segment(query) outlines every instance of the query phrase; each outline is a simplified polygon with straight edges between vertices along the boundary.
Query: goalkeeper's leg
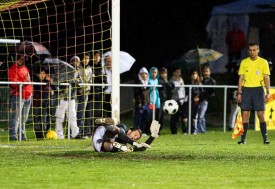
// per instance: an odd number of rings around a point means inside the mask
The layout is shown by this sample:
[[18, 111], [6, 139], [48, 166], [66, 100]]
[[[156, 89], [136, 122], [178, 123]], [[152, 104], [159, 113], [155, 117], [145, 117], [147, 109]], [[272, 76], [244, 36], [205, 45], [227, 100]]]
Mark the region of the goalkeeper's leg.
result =
[[110, 131], [115, 134], [118, 134], [120, 129], [115, 125], [115, 123], [114, 119], [107, 117], [109, 118], [99, 118], [95, 120], [95, 122], [97, 125], [101, 125], [105, 127], [107, 131]]

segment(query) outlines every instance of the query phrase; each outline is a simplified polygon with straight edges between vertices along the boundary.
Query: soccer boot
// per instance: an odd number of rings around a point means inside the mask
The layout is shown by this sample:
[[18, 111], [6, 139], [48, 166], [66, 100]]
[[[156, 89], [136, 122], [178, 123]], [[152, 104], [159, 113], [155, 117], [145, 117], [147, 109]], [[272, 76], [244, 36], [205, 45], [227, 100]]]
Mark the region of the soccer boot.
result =
[[265, 141], [264, 140], [263, 144], [267, 145], [271, 143], [269, 141]]
[[246, 144], [246, 141], [239, 141], [238, 144]]
[[98, 125], [114, 125], [115, 122], [114, 121], [112, 118], [108, 117], [109, 118], [99, 118], [95, 120], [95, 123]]
[[113, 142], [113, 147], [117, 148], [119, 151], [128, 152], [133, 152], [133, 148], [132, 147], [128, 147], [125, 145], [121, 144], [117, 142]]

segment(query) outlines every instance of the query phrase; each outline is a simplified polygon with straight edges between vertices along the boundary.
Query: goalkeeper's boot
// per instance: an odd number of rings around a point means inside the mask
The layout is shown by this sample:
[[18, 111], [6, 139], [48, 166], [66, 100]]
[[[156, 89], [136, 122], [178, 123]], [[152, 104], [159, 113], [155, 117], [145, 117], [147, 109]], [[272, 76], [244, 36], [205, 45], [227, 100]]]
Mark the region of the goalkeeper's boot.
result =
[[125, 145], [121, 144], [117, 142], [113, 142], [113, 147], [117, 148], [119, 151], [128, 152], [133, 152], [133, 148], [132, 147], [128, 147]]
[[95, 120], [95, 123], [98, 125], [114, 125], [115, 122], [113, 121], [115, 120], [109, 117], [107, 118], [99, 118]]

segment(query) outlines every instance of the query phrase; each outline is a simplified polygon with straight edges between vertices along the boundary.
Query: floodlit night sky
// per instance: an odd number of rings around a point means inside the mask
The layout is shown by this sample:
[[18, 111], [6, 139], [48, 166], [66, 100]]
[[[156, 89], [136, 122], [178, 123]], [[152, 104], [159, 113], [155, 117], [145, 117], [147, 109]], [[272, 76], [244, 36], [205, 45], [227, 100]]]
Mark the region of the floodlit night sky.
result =
[[140, 67], [145, 66], [149, 69], [152, 66], [160, 67], [165, 66], [172, 61], [178, 59], [186, 52], [190, 49], [194, 48], [198, 45], [201, 47], [206, 47], [206, 42], [207, 34], [205, 30], [213, 6], [220, 5], [234, 1], [230, 0], [214, 0], [210, 1], [200, 0], [189, 1], [173, 0], [121, 0], [121, 50], [129, 52], [132, 56], [136, 58], [136, 62], [130, 72], [136, 72]]

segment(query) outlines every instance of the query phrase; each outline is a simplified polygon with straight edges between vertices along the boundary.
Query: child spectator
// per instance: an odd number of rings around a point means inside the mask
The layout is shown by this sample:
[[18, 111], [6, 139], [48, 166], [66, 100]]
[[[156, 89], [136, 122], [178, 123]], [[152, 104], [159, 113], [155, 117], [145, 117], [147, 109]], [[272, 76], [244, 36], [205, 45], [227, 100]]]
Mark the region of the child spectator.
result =
[[39, 71], [39, 73], [34, 76], [33, 81], [33, 82], [37, 82], [46, 83], [46, 85], [34, 85], [33, 100], [34, 127], [35, 133], [36, 138], [45, 138], [46, 133], [51, 127], [52, 120], [51, 109], [54, 104], [53, 105], [54, 92], [57, 88], [57, 86], [53, 84], [53, 80], [45, 68], [42, 67]]
[[[203, 93], [203, 88], [199, 87], [195, 86], [197, 87], [192, 87], [191, 92], [191, 101], [192, 99], [191, 106], [191, 117], [192, 121], [191, 130], [191, 134], [196, 134], [198, 133], [197, 126], [197, 120], [199, 107], [202, 93]], [[197, 70], [193, 70], [191, 73], [191, 78], [189, 82], [187, 82], [187, 84], [192, 85], [200, 85], [202, 84]], [[190, 92], [186, 93], [189, 94], [189, 93]]]

